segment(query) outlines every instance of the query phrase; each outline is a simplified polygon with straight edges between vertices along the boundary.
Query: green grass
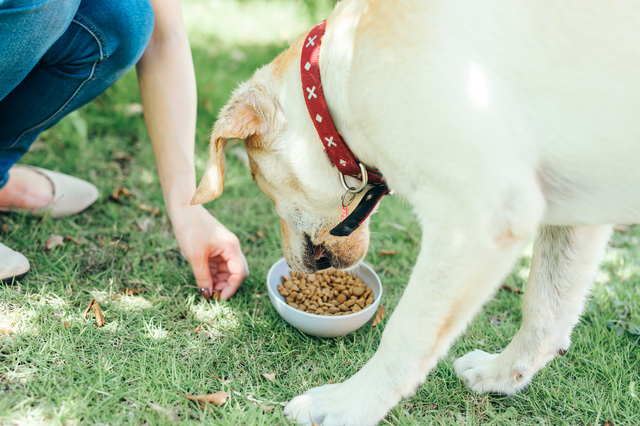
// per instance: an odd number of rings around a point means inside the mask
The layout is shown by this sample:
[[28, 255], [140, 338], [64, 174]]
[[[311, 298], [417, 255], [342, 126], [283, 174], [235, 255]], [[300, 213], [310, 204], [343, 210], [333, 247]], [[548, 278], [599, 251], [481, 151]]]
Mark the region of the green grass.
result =
[[[309, 338], [282, 321], [269, 302], [264, 282], [268, 267], [282, 255], [277, 217], [270, 200], [259, 191], [240, 162], [230, 155], [224, 196], [208, 205], [212, 213], [240, 237], [252, 274], [228, 303], [207, 303], [199, 296], [188, 264], [180, 257], [164, 208], [151, 149], [141, 115], [126, 116], [126, 104], [139, 102], [135, 75], [131, 72], [102, 96], [42, 136], [36, 150], [26, 155], [23, 162], [77, 175], [94, 183], [103, 191], [96, 205], [78, 216], [56, 220], [35, 218], [17, 214], [0, 216], [0, 241], [28, 256], [33, 270], [20, 284], [0, 286], [0, 330], [11, 330], [11, 334], [0, 334], [0, 424], [170, 424], [173, 418], [153, 407], [171, 410], [182, 424], [251, 425], [285, 425], [279, 404], [312, 387], [349, 378], [373, 355], [386, 321], [373, 329], [368, 325], [348, 336], [334, 339]], [[521, 323], [521, 295], [500, 289], [414, 396], [404, 400], [386, 416], [385, 424], [403, 425], [556, 424], [597, 425], [610, 420], [616, 425], [640, 425], [640, 393], [640, 227], [614, 234], [583, 319], [573, 332], [573, 345], [566, 356], [552, 361], [522, 394], [509, 398], [474, 395], [455, 377], [450, 360], [476, 348], [492, 352], [504, 348]], [[185, 2], [185, 16], [191, 30], [199, 93], [197, 164], [200, 174], [206, 159], [207, 132], [232, 89], [257, 67], [271, 60], [289, 41], [328, 13], [330, 2], [226, 1]], [[418, 252], [421, 232], [408, 207], [389, 197], [372, 220], [373, 241], [367, 260], [381, 276], [385, 290], [383, 304], [391, 313], [400, 298]], [[224, 405], [204, 412], [180, 395], [237, 390]], [[529, 254], [525, 254], [505, 283], [517, 289], [526, 289]], [[99, 300], [108, 324], [98, 329], [92, 316], [85, 320], [82, 313], [92, 298]], [[69, 242], [47, 253], [42, 247], [50, 234], [70, 235], [84, 244]], [[107, 196], [120, 185], [130, 189], [135, 196], [115, 204]], [[140, 203], [161, 209], [160, 217], [137, 209]], [[140, 296], [122, 296], [123, 287], [146, 289]], [[378, 257], [380, 248], [398, 250], [394, 257]], [[248, 396], [277, 407], [268, 413]], [[277, 373], [275, 384], [262, 378], [261, 373]], [[117, 158], [116, 152], [132, 155], [130, 160]], [[267, 238], [255, 237], [260, 230]]]

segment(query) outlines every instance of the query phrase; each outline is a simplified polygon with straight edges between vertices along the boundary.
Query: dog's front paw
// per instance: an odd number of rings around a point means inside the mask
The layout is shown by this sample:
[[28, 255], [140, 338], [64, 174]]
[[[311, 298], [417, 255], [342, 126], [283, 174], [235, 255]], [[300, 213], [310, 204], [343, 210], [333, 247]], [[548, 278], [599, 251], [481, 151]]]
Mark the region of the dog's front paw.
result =
[[503, 395], [512, 395], [526, 387], [531, 377], [527, 368], [505, 359], [503, 355], [495, 354], [489, 354], [480, 350], [475, 350], [456, 360], [453, 365], [455, 371], [458, 376], [463, 379], [469, 388], [478, 393], [495, 393]]
[[349, 388], [347, 383], [326, 385], [310, 389], [303, 394], [290, 401], [284, 409], [284, 413], [289, 419], [306, 426], [314, 423], [325, 426], [360, 426], [377, 425], [390, 407], [382, 407], [374, 401], [368, 400], [365, 396], [368, 392], [363, 388], [358, 392], [352, 392]]

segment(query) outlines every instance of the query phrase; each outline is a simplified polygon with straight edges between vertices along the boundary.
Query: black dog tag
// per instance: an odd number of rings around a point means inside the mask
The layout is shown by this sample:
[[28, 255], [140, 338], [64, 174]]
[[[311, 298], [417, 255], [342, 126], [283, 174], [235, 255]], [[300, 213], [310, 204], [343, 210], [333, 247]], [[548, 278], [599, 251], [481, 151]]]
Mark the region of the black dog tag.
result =
[[334, 236], [348, 236], [356, 230], [360, 225], [371, 213], [383, 196], [389, 193], [389, 188], [385, 185], [376, 185], [369, 189], [358, 205], [348, 217], [330, 231], [330, 234]]

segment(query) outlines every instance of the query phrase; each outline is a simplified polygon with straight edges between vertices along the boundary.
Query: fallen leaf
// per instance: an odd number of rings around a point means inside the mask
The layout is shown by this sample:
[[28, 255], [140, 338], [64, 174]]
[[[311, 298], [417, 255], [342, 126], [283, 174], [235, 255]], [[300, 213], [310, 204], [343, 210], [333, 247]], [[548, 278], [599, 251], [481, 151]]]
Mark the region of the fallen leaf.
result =
[[119, 151], [115, 150], [113, 152], [114, 159], [122, 161], [127, 161], [131, 159], [132, 157], [132, 155], [127, 153], [123, 153]]
[[65, 321], [64, 323], [64, 327], [68, 327], [67, 328], [71, 327], [71, 324], [69, 322]]
[[269, 412], [275, 409], [275, 407], [273, 406], [264, 406], [263, 404], [262, 409], [268, 412]]
[[0, 336], [4, 335], [8, 335], [13, 333], [12, 329], [4, 327], [0, 327]]
[[84, 315], [85, 319], [89, 318], [88, 317], [88, 315], [91, 310], [93, 306], [93, 304], [96, 300], [95, 298], [91, 300], [89, 304], [85, 310]]
[[96, 318], [96, 322], [98, 327], [102, 327], [105, 323], [105, 319], [103, 314], [99, 306], [96, 301], [94, 307], [94, 313]]
[[397, 250], [383, 250], [385, 249], [379, 251], [379, 253], [380, 256], [390, 256], [395, 255], [397, 254]]
[[522, 294], [522, 290], [516, 288], [512, 288], [512, 287], [506, 284], [504, 284], [500, 287], [503, 289], [507, 291], [512, 292], [518, 294]]
[[44, 247], [47, 251], [64, 244], [64, 241], [62, 236], [56, 234], [52, 234], [47, 240]]
[[68, 234], [66, 234], [65, 239], [66, 241], [70, 241], [73, 242], [78, 245], [83, 245], [83, 243], [77, 239], [73, 237]]
[[197, 327], [192, 331], [195, 333], [196, 333], [202, 329], [202, 328], [203, 327], [199, 326]]
[[255, 233], [258, 238], [266, 238], [266, 236], [263, 232], [259, 231], [258, 231]]
[[205, 403], [212, 404], [216, 406], [219, 406], [225, 403], [229, 395], [228, 392], [220, 391], [212, 394], [200, 395], [189, 395], [183, 394], [183, 396], [192, 401], [198, 403]]
[[114, 201], [119, 202], [120, 196], [124, 196], [129, 197], [133, 195], [132, 192], [128, 189], [124, 187], [119, 187], [112, 192], [109, 198], [110, 200]]
[[124, 287], [122, 291], [124, 295], [136, 295], [142, 293], [146, 291], [145, 289], [135, 288], [128, 288]]
[[1, 228], [0, 227], [0, 231], [5, 232], [9, 232], [11, 229], [11, 227], [7, 224], [3, 224]]
[[625, 225], [616, 225], [618, 226], [614, 226], [614, 230], [619, 232], [623, 232], [627, 231], [630, 227]]
[[[216, 379], [222, 382], [223, 384], [228, 385], [232, 393], [238, 397], [245, 398], [241, 393], [235, 391], [229, 384], [231, 383], [230, 379], [225, 381], [219, 377], [214, 375], [208, 370], [206, 370], [207, 374]], [[248, 401], [259, 404], [264, 406], [264, 402], [256, 399], [252, 395], [248, 395], [246, 398]], [[271, 404], [276, 404], [285, 407], [289, 402], [285, 402], [267, 401]]]
[[153, 411], [164, 414], [167, 416], [172, 424], [176, 424], [179, 423], [180, 419], [179, 418], [173, 411], [152, 403], [149, 403], [149, 405]]
[[336, 380], [335, 378], [330, 380], [326, 383], [330, 384], [334, 384]]
[[266, 379], [272, 382], [273, 383], [275, 383], [275, 376], [278, 374], [274, 373], [263, 373], [262, 376]]
[[98, 303], [96, 299], [94, 298], [87, 307], [84, 313], [85, 318], [88, 318], [88, 315], [91, 309], [93, 309], [96, 320], [97, 326], [101, 327], [106, 323], [105, 320], [104, 316]]
[[138, 207], [141, 210], [149, 212], [157, 216], [159, 216], [161, 213], [159, 209], [143, 204], [139, 204]]
[[377, 311], [373, 321], [372, 324], [372, 328], [376, 326], [378, 324], [384, 319], [385, 315], [385, 308], [381, 305], [380, 305]]
[[612, 421], [608, 421], [603, 425], [606, 426], [614, 426], [613, 422]]

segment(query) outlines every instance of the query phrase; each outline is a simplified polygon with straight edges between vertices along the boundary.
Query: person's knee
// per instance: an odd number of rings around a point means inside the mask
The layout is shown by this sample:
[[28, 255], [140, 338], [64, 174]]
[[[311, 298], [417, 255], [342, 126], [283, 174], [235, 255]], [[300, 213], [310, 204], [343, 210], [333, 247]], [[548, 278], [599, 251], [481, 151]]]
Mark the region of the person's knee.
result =
[[118, 33], [120, 37], [120, 42], [118, 47], [120, 55], [128, 62], [130, 66], [133, 66], [144, 52], [152, 34], [154, 23], [154, 14], [149, 0], [120, 0], [116, 2], [118, 9], [119, 22], [120, 26]]
[[100, 4], [100, 18], [102, 22], [98, 23], [106, 40], [107, 54], [114, 67], [125, 71], [134, 66], [144, 52], [152, 34], [154, 23], [154, 14], [149, 0], [114, 0]]

